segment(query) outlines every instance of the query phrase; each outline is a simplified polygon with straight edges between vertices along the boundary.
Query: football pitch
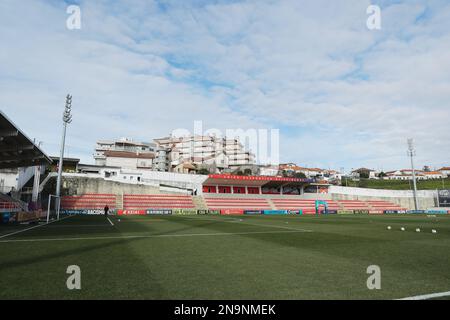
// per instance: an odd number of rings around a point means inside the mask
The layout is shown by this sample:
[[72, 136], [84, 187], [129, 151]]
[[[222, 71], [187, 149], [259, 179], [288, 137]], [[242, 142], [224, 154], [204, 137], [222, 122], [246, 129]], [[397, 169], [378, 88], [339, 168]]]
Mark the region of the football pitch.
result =
[[[396, 215], [370, 216], [364, 215], [279, 216], [160, 216], [69, 216], [48, 225], [24, 225], [13, 227], [0, 227], [0, 299], [214, 299], [219, 300], [242, 299], [395, 299], [450, 291], [450, 216]], [[65, 284], [69, 275], [65, 272], [70, 265], [79, 266], [81, 271], [81, 290], [69, 290]], [[372, 265], [380, 266], [381, 289], [369, 290], [367, 286], [367, 268]]]

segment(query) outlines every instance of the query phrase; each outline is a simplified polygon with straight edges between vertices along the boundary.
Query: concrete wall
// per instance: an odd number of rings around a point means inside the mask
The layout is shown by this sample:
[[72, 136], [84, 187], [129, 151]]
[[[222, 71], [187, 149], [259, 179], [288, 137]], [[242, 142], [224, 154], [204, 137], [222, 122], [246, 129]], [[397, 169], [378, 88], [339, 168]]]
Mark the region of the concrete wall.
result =
[[[339, 200], [386, 200], [408, 209], [414, 209], [414, 201], [413, 192], [409, 190], [394, 190], [376, 189], [330, 186], [329, 193], [332, 199]], [[417, 195], [419, 204], [419, 209], [425, 209], [437, 206], [437, 192], [433, 190], [419, 190]]]
[[127, 194], [159, 194], [161, 190], [157, 187], [143, 185], [120, 183], [120, 182], [105, 180], [102, 178], [91, 178], [85, 177], [63, 176], [63, 189], [69, 189], [70, 194], [74, 194], [79, 195], [87, 193], [112, 194], [121, 195], [122, 193]]
[[201, 194], [203, 182], [209, 177], [208, 176], [202, 175], [186, 174], [166, 172], [150, 171], [128, 170], [119, 170], [116, 176], [107, 179], [112, 181], [125, 182], [133, 184], [142, 184], [146, 185], [171, 187], [189, 189], [196, 189]]
[[[104, 178], [104, 173], [97, 174], [63, 173], [63, 182], [68, 181], [67, 187], [63, 185], [64, 188], [70, 188], [72, 193], [77, 191], [77, 194], [88, 193], [105, 193], [122, 194], [122, 192], [127, 194], [158, 193], [172, 193], [183, 194], [190, 193], [185, 189], [196, 190], [200, 193], [202, 189], [202, 183], [208, 177], [203, 175], [183, 174], [163, 172], [130, 170], [117, 170], [116, 175], [108, 178]], [[56, 179], [56, 175], [51, 177], [52, 180]]]
[[111, 157], [107, 157], [106, 162], [106, 166], [117, 167], [132, 169], [136, 169], [139, 167], [147, 168], [151, 168], [152, 166], [152, 159], [145, 159], [129, 158]]
[[18, 182], [17, 181], [19, 174], [19, 173], [18, 169], [3, 169], [5, 170], [0, 170], [0, 192], [6, 193], [9, 192], [13, 188], [17, 190], [17, 186]]
[[8, 193], [13, 187], [15, 191], [16, 190], [20, 190], [34, 175], [34, 167], [23, 167], [25, 168], [9, 169], [0, 170], [0, 192]]

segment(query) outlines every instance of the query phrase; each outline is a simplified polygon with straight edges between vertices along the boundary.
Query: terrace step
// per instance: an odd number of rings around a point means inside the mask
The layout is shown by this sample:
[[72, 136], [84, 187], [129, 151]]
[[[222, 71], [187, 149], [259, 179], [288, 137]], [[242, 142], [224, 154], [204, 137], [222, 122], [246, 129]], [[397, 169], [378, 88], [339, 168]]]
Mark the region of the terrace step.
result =
[[208, 208], [208, 207], [203, 197], [201, 196], [193, 196], [192, 199], [196, 209], [199, 210], [207, 210]]
[[121, 210], [123, 209], [123, 193], [119, 195], [116, 195], [116, 209]]

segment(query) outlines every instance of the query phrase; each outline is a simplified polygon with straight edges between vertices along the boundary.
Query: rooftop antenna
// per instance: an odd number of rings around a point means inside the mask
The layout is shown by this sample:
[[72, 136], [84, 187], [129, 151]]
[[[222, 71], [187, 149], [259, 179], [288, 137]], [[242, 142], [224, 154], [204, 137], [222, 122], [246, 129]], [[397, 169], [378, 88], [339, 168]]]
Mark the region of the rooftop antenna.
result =
[[413, 190], [414, 200], [415, 210], [418, 210], [419, 206], [418, 204], [417, 191], [416, 177], [414, 165], [414, 161], [413, 159], [415, 155], [416, 157], [416, 151], [414, 147], [414, 141], [412, 138], [408, 138], [407, 141], [408, 145], [408, 149], [407, 153], [410, 158], [411, 162], [412, 173], [413, 185]]

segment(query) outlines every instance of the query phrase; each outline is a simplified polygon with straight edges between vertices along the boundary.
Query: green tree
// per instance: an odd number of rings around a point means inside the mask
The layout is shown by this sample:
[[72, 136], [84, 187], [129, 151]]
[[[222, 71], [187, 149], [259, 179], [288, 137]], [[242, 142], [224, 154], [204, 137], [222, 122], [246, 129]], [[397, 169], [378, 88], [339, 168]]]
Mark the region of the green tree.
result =
[[282, 172], [282, 176], [285, 177], [289, 177], [290, 175], [288, 171], [284, 170]]
[[302, 172], [297, 172], [295, 173], [294, 173], [293, 177], [296, 178], [307, 178], [305, 174]]
[[206, 169], [206, 168], [202, 168], [198, 170], [197, 173], [197, 174], [204, 175], [208, 175], [210, 173], [209, 170]]
[[360, 173], [360, 178], [363, 179], [368, 179], [369, 177], [369, 172], [363, 171], [361, 172]]

